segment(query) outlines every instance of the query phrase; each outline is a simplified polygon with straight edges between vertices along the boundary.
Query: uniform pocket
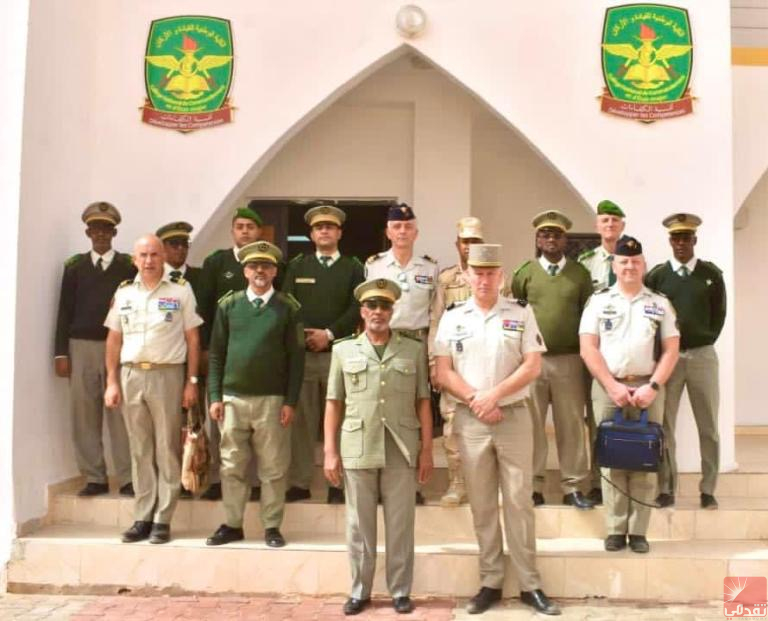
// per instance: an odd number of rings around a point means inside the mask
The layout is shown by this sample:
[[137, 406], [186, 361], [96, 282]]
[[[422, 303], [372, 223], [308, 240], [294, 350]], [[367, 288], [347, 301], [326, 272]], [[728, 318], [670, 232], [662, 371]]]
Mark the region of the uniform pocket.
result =
[[418, 453], [421, 446], [420, 431], [421, 425], [418, 419], [414, 417], [399, 419], [399, 434], [402, 440], [408, 449], [413, 459]]
[[367, 384], [367, 363], [365, 359], [345, 360], [342, 365], [342, 370], [344, 374], [345, 384], [346, 391], [351, 393], [360, 392], [366, 390]]
[[416, 365], [414, 361], [410, 360], [396, 360], [392, 362], [393, 376], [393, 383], [396, 390], [403, 392], [412, 392], [415, 396], [416, 384]]
[[340, 451], [341, 457], [354, 458], [360, 458], [363, 454], [363, 421], [360, 419], [345, 419], [342, 424], [341, 428]]

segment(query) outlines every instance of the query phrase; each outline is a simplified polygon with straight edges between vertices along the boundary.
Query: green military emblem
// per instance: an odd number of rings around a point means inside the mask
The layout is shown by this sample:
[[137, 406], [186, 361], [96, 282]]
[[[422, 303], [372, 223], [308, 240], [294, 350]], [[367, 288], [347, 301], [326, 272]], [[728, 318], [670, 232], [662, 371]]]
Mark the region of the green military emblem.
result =
[[228, 98], [233, 72], [233, 48], [230, 22], [226, 19], [196, 16], [178, 16], [155, 20], [151, 24], [147, 42], [145, 61], [145, 79], [147, 94], [147, 102], [143, 109], [143, 121], [156, 126], [183, 131], [190, 131], [214, 126], [231, 121], [231, 109]]
[[692, 38], [688, 14], [685, 9], [659, 4], [634, 4], [608, 8], [605, 15], [602, 46], [602, 64], [605, 86], [601, 107], [603, 112], [631, 119], [648, 122], [681, 116], [692, 112], [692, 99], [689, 92], [692, 64]]

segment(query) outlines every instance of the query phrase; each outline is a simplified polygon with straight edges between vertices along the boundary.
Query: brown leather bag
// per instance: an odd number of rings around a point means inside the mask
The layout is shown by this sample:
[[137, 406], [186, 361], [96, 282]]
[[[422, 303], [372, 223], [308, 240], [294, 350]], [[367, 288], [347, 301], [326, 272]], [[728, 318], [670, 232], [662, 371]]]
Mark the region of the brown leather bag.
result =
[[200, 411], [197, 405], [187, 410], [187, 424], [182, 429], [182, 441], [183, 451], [182, 456], [181, 479], [182, 486], [193, 494], [197, 494], [200, 490], [205, 488], [205, 484], [208, 474], [210, 460], [209, 441], [204, 428], [204, 418], [200, 416]]

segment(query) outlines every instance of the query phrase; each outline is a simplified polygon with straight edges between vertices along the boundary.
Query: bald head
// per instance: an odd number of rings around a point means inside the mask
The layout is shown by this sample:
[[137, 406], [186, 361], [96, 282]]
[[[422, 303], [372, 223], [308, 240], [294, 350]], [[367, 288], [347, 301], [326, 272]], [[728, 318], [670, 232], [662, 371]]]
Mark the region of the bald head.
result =
[[153, 286], [157, 284], [162, 277], [163, 273], [165, 256], [163, 243], [155, 234], [146, 234], [135, 241], [133, 255], [133, 262], [139, 272], [142, 281], [149, 286]]

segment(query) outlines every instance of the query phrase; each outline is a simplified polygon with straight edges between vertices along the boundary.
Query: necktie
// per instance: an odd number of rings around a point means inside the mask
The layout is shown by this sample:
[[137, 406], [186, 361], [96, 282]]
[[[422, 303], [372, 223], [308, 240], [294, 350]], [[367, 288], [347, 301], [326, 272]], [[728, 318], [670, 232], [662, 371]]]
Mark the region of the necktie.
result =
[[682, 265], [678, 270], [681, 277], [685, 278], [689, 276], [690, 271], [688, 267], [684, 265]]
[[558, 265], [550, 264], [548, 267], [549, 274], [552, 276], [555, 276], [558, 270]]
[[103, 263], [103, 259], [101, 257], [97, 260], [96, 265], [96, 267], [101, 271], [105, 270], [104, 269]]
[[331, 256], [329, 256], [324, 255], [320, 257], [320, 260], [324, 268], [328, 268], [331, 260]]
[[611, 265], [609, 265], [608, 283], [609, 287], [616, 283], [616, 277], [615, 273], [612, 268], [612, 263], [614, 258], [612, 254], [608, 258], [608, 260]]
[[263, 302], [264, 301], [260, 298], [255, 298], [252, 303], [255, 309], [258, 310], [262, 306]]
[[178, 280], [182, 275], [181, 271], [179, 270], [173, 270], [170, 272], [170, 276], [172, 280]]

